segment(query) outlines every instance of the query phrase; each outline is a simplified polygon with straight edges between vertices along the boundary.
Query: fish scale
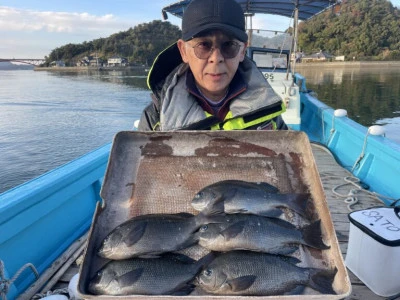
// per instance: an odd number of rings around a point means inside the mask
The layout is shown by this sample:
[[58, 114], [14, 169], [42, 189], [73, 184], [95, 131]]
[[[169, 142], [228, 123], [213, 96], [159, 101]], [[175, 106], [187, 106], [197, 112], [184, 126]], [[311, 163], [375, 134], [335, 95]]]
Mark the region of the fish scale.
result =
[[319, 220], [309, 225], [299, 228], [284, 220], [254, 215], [240, 214], [227, 214], [221, 223], [203, 225], [199, 230], [199, 244], [207, 249], [215, 251], [246, 250], [265, 252], [284, 255], [292, 253], [297, 249], [299, 245], [304, 245], [322, 250], [331, 248], [323, 243], [321, 227]]
[[337, 270], [329, 270], [310, 268], [303, 268], [296, 265], [299, 261], [295, 258], [283, 257], [276, 255], [246, 251], [230, 251], [219, 255], [199, 274], [197, 282], [202, 289], [209, 293], [221, 295], [272, 295], [295, 294], [299, 293], [304, 287], [308, 286], [324, 294], [336, 294], [332, 286]]
[[195, 233], [200, 226], [214, 221], [218, 216], [207, 216], [203, 214], [194, 215], [187, 213], [179, 213], [175, 214], [153, 214], [136, 216], [132, 218], [115, 228], [102, 242], [97, 254], [105, 258], [118, 260], [141, 256], [146, 257], [154, 257], [166, 252], [178, 251], [193, 245], [199, 240]]
[[181, 254], [175, 254], [169, 253], [156, 258], [135, 258], [111, 261], [99, 271], [95, 277], [91, 279], [88, 290], [93, 294], [98, 295], [132, 295], [136, 294], [147, 295], [182, 295], [189, 294], [195, 286], [191, 282], [209, 257], [204, 258], [203, 260], [195, 261]]

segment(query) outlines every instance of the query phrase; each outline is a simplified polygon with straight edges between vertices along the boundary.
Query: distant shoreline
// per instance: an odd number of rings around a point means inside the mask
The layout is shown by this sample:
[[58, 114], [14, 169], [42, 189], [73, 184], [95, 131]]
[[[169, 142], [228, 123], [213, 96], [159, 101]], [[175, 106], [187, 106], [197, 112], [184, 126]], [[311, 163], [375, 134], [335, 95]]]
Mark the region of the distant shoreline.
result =
[[400, 66], [400, 61], [344, 61], [346, 62], [339, 61], [335, 61], [333, 62], [307, 62], [297, 63], [295, 64], [295, 68], [299, 68], [320, 67], [326, 68], [333, 67], [343, 67], [357, 68], [369, 67], [367, 68], [375, 67], [384, 68], [382, 67], [393, 68], [399, 68]]
[[36, 67], [35, 66], [34, 71], [55, 71], [74, 72], [95, 71], [114, 71], [135, 70], [141, 70], [145, 71], [150, 68], [148, 68], [135, 66], [119, 67], [118, 66], [114, 67], [99, 67], [79, 66], [75, 66], [73, 67]]
[[[400, 61], [344, 61], [346, 62], [338, 61], [333, 62], [304, 62], [295, 64], [295, 68], [298, 69], [315, 67], [322, 68], [334, 68], [338, 67], [347, 68], [362, 68], [366, 67], [371, 68], [375, 67], [380, 68], [400, 68]], [[113, 71], [134, 70], [132, 69], [139, 70], [148, 71], [149, 68], [135, 66], [121, 67], [93, 67], [83, 66], [81, 67], [75, 66], [73, 67], [34, 67], [34, 71], [59, 71], [70, 72], [99, 71]]]

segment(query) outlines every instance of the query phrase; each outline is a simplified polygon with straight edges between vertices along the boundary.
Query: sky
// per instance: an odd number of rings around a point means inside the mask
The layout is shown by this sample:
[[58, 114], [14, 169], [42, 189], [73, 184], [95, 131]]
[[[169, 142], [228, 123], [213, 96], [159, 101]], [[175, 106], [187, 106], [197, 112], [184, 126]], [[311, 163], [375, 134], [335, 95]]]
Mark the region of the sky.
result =
[[[149, 0], [145, 1], [131, 0], [96, 1], [82, 0], [54, 0], [50, 1], [36, 0], [0, 0], [0, 58], [31, 58], [42, 59], [56, 48], [71, 43], [80, 43], [100, 38], [105, 38], [117, 32], [124, 31], [139, 24], [152, 22], [154, 20], [162, 20], [161, 12], [162, 8], [173, 3], [178, 0]], [[253, 18], [252, 27], [256, 28], [283, 31], [291, 25], [290, 19], [277, 16], [270, 16]], [[169, 15], [168, 21], [180, 27], [182, 19]], [[400, 7], [400, 0], [391, 0], [394, 6]]]

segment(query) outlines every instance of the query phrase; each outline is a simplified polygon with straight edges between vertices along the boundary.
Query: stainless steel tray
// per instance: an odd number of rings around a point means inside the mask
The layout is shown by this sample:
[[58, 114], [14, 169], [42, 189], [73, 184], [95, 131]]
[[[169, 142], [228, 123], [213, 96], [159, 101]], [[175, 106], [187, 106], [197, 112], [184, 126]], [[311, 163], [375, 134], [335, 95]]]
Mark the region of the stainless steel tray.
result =
[[[340, 299], [349, 295], [351, 291], [351, 286], [347, 271], [343, 261], [320, 179], [307, 136], [303, 132], [289, 131], [203, 131], [155, 132], [121, 131], [115, 136], [101, 193], [103, 203], [98, 205], [94, 216], [88, 243], [81, 269], [78, 290], [85, 299], [113, 299], [117, 298], [132, 299], [144, 299], [175, 298], [171, 296], [97, 296], [89, 294], [86, 288], [90, 279], [106, 261], [95, 254], [96, 250], [107, 234], [118, 225], [133, 216], [151, 213], [169, 213], [186, 212], [197, 213], [190, 205], [193, 196], [202, 188], [212, 183], [228, 179], [235, 179], [258, 182], [263, 181], [274, 185], [283, 193], [299, 193], [310, 192], [312, 200], [309, 212], [312, 220], [321, 219], [324, 242], [332, 247], [328, 250], [320, 251], [309, 250], [297, 253], [304, 266], [338, 268], [333, 287], [338, 295], [325, 295], [317, 294], [310, 289], [306, 289], [306, 295], [296, 296], [268, 296], [262, 297], [240, 296], [182, 296], [186, 299], [283, 299], [289, 298], [304, 299]], [[287, 212], [286, 218], [299, 223], [304, 222]], [[191, 254], [196, 257], [195, 246]]]

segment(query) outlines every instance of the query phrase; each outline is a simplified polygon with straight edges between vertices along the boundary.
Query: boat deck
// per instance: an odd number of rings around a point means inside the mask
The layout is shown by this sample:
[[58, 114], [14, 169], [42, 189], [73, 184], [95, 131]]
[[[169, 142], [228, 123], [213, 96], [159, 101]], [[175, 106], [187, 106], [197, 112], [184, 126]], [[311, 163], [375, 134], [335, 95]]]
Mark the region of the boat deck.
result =
[[[345, 260], [349, 237], [349, 223], [348, 214], [352, 211], [349, 209], [355, 210], [365, 209], [373, 206], [382, 205], [381, 202], [367, 193], [361, 192], [356, 194], [357, 202], [349, 207], [345, 200], [350, 191], [356, 187], [351, 184], [346, 184], [345, 178], [353, 175], [337, 163], [332, 155], [324, 148], [313, 144], [312, 149], [326, 197], [329, 208], [341, 251]], [[375, 294], [349, 270], [348, 271], [352, 287], [352, 293], [345, 299], [360, 299], [365, 300], [386, 299]], [[344, 196], [338, 196], [332, 189]]]
[[[351, 176], [351, 173], [338, 165], [334, 158], [327, 150], [320, 146], [312, 144], [312, 149], [324, 189], [339, 243], [344, 259], [346, 254], [349, 236], [349, 222], [348, 215], [350, 211], [346, 202], [344, 202], [348, 194], [356, 186], [346, 183], [345, 178]], [[352, 285], [352, 290], [351, 295], [345, 299], [377, 300], [386, 298], [376, 295], [367, 287], [353, 274], [349, 270], [349, 274]], [[79, 262], [82, 260], [78, 259], [71, 262], [69, 267], [63, 275], [59, 277], [57, 283], [50, 289], [53, 291], [60, 289], [65, 289], [68, 285], [69, 280], [79, 271]], [[374, 206], [381, 205], [382, 203], [367, 193], [361, 192], [356, 195], [358, 202], [350, 207], [355, 210], [368, 208]], [[339, 196], [331, 189], [336, 189], [337, 193], [344, 195], [343, 197]]]

